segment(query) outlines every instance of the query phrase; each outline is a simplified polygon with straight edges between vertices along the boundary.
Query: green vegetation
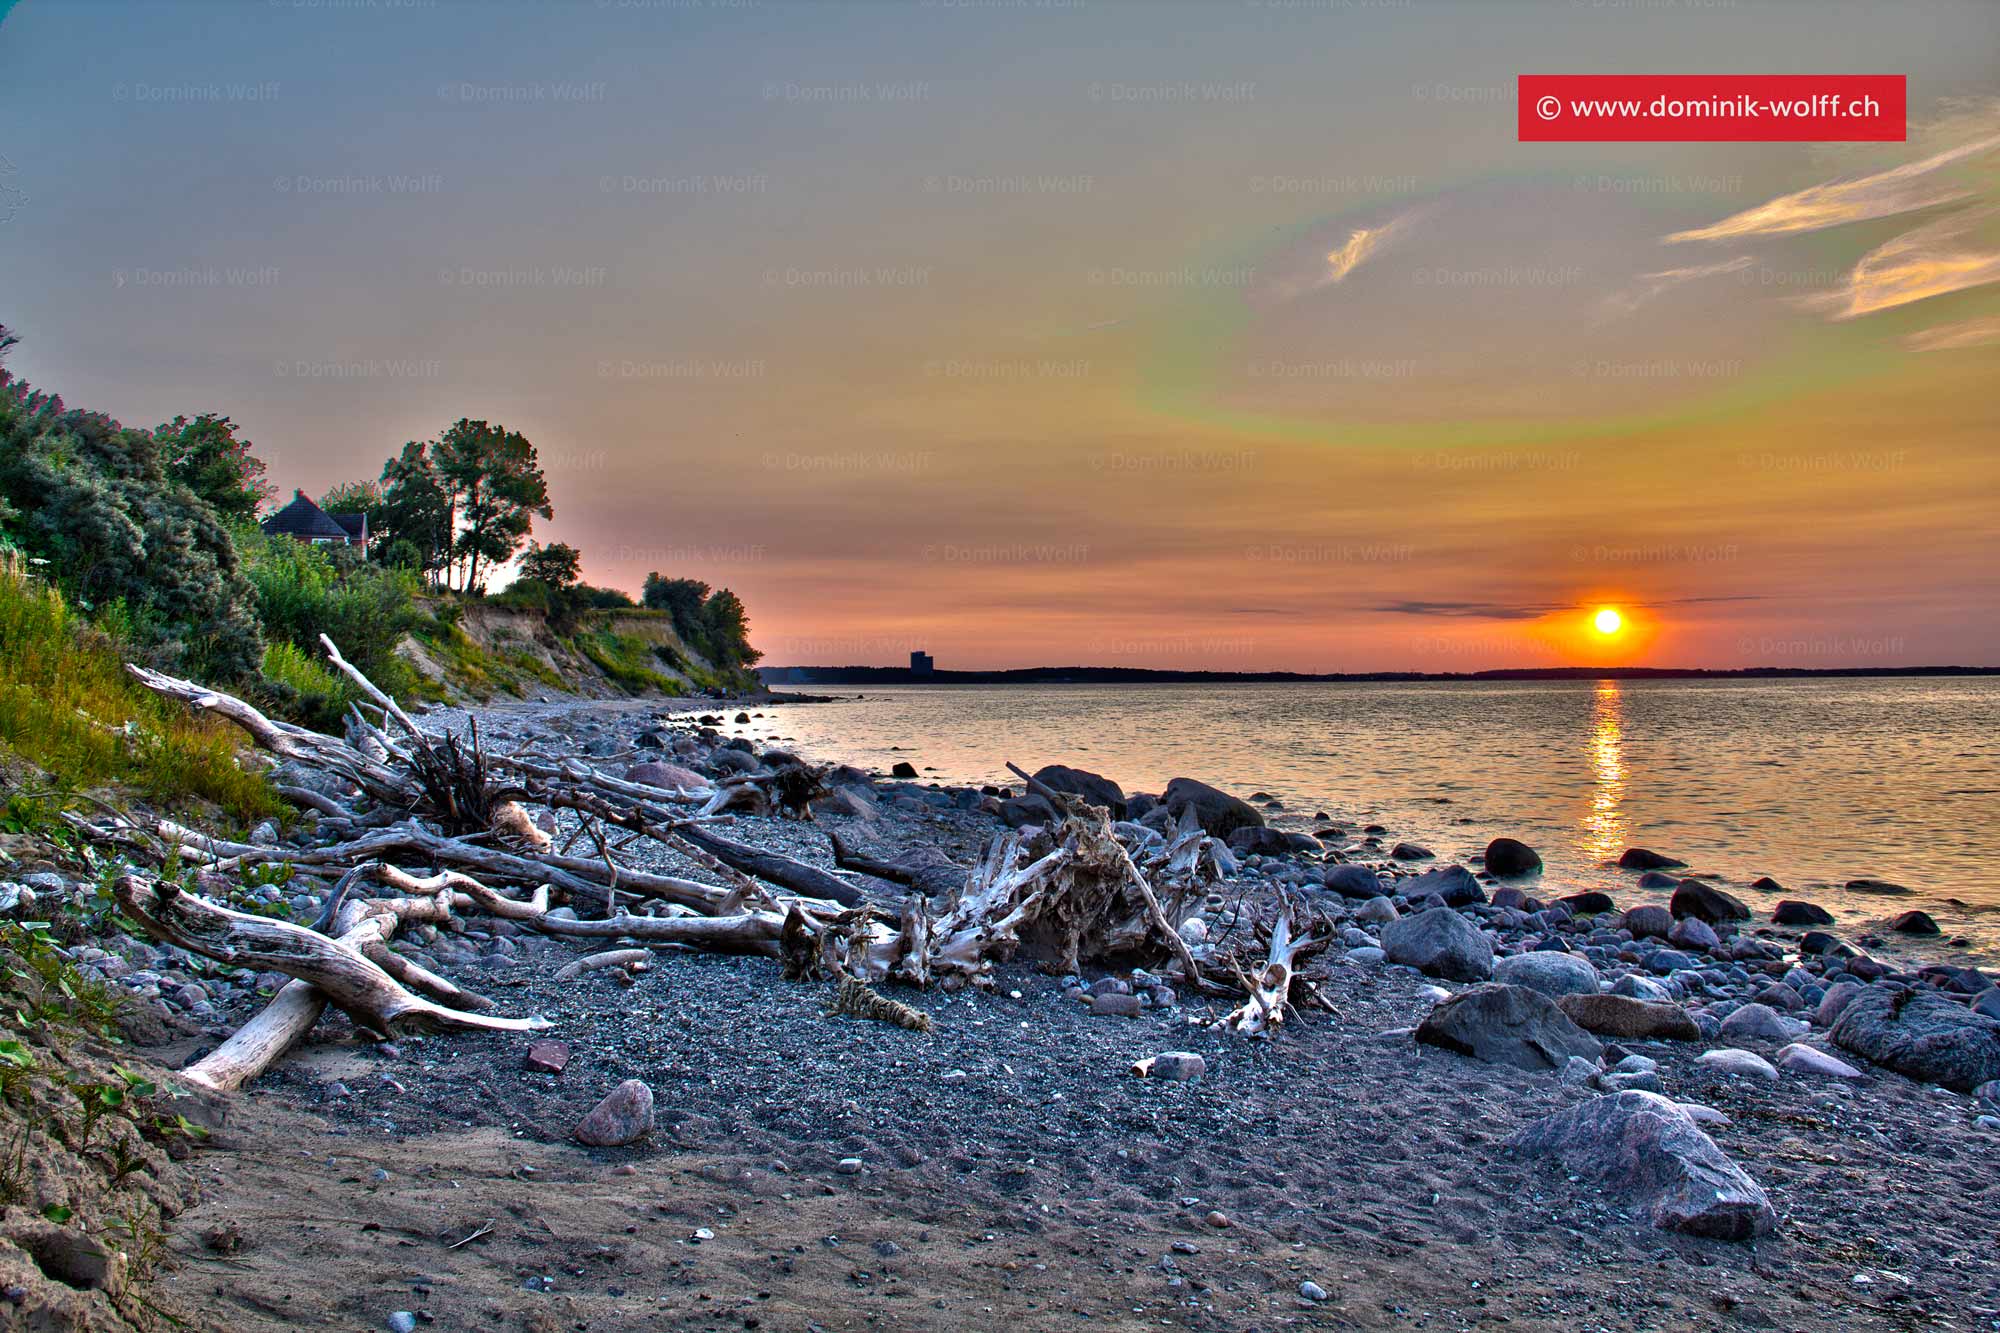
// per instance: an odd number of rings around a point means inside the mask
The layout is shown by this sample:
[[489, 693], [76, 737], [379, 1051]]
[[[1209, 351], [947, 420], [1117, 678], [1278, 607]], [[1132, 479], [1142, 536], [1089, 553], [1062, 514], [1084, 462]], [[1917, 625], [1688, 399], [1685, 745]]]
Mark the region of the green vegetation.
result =
[[745, 671], [763, 656], [749, 644], [748, 613], [738, 596], [726, 588], [711, 592], [707, 583], [687, 578], [668, 578], [655, 571], [648, 574], [643, 589], [643, 605], [648, 608], [667, 612], [672, 618], [677, 637], [725, 673]]
[[234, 819], [247, 824], [279, 812], [282, 806], [262, 776], [244, 771], [234, 760], [236, 733], [227, 724], [195, 716], [139, 686], [124, 672], [118, 642], [75, 614], [57, 591], [15, 570], [0, 570], [0, 740], [47, 773], [61, 789], [80, 789], [115, 780], [131, 784], [156, 801], [171, 803], [192, 797], [213, 801]]
[[664, 661], [671, 665], [678, 665], [665, 649], [636, 634], [614, 632], [607, 628], [580, 631], [572, 640], [577, 650], [614, 681], [628, 689], [636, 691], [651, 690], [670, 695], [682, 695], [686, 688], [677, 680], [660, 672], [655, 664]]

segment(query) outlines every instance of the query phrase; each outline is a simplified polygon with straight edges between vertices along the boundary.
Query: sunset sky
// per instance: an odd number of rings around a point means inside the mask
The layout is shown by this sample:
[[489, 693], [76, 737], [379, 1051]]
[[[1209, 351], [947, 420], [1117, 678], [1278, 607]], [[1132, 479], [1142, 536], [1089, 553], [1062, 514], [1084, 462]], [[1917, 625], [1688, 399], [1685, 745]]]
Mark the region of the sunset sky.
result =
[[[1261, 3], [451, 3], [29, 4], [0, 10], [0, 320], [17, 331], [16, 374], [137, 425], [212, 410], [241, 422], [284, 493], [377, 475], [384, 457], [466, 415], [523, 430], [541, 449], [557, 514], [539, 535], [582, 547], [588, 579], [634, 590], [653, 568], [736, 589], [770, 665], [900, 662], [921, 646], [947, 667], [1084, 664], [1305, 670], [1452, 669], [1610, 662], [1727, 667], [2000, 663], [2000, 6], [1969, 4]], [[1912, 133], [1905, 144], [1517, 144], [1516, 74], [1640, 72], [1907, 73]], [[1589, 630], [1601, 606], [1624, 611], [1621, 633]]]

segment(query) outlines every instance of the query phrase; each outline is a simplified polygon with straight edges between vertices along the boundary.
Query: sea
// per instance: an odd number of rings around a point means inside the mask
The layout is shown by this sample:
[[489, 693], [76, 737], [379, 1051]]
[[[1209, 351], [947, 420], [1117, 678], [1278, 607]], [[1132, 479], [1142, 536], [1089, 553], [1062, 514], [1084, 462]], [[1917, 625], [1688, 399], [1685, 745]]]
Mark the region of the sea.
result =
[[[1516, 836], [1542, 855], [1541, 894], [1605, 888], [1623, 904], [1666, 899], [1614, 865], [1622, 850], [1639, 845], [1674, 857], [1763, 910], [1781, 896], [1813, 899], [1834, 912], [1846, 929], [1866, 930], [1913, 906], [1932, 914], [1944, 930], [1940, 948], [1963, 936], [1985, 958], [2000, 944], [2000, 677], [1727, 680], [1229, 684], [1075, 684], [832, 688], [836, 702], [771, 708], [736, 732], [819, 759], [887, 769], [902, 760], [940, 784], [1019, 785], [1005, 765], [1067, 764], [1109, 776], [1129, 792], [1159, 792], [1171, 777], [1190, 776], [1246, 798], [1262, 792], [1281, 802], [1270, 822], [1288, 828], [1385, 826], [1384, 847], [1402, 839], [1430, 848], [1441, 865], [1479, 854], [1492, 836]], [[1843, 886], [1864, 878], [1907, 886], [1907, 897], [1858, 894]], [[1765, 875], [1783, 885], [1783, 894], [1748, 887]]]

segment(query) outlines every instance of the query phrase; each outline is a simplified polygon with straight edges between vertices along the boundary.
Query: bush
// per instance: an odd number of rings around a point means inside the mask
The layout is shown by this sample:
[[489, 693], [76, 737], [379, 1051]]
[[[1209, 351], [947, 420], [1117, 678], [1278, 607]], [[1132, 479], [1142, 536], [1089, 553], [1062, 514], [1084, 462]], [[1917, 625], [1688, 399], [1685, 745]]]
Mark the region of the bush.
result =
[[[345, 657], [385, 691], [400, 698], [411, 696], [418, 686], [415, 670], [395, 651], [397, 643], [419, 620], [413, 599], [420, 585], [412, 572], [367, 563], [340, 548], [319, 548], [285, 537], [258, 536], [244, 538], [249, 579], [256, 592], [256, 609], [269, 639], [296, 647], [315, 667], [322, 655], [319, 634], [330, 636]], [[273, 677], [267, 658], [265, 677]]]
[[146, 691], [124, 673], [120, 645], [76, 616], [57, 591], [14, 570], [0, 569], [0, 739], [66, 789], [83, 788], [118, 779], [131, 782], [156, 802], [176, 803], [192, 798], [211, 800], [244, 824], [281, 813], [283, 808], [263, 776], [244, 771], [235, 761], [236, 733], [225, 723], [192, 715], [182, 706]]
[[351, 683], [289, 641], [275, 641], [266, 647], [256, 700], [268, 710], [322, 731], [339, 734], [346, 711], [359, 692]]

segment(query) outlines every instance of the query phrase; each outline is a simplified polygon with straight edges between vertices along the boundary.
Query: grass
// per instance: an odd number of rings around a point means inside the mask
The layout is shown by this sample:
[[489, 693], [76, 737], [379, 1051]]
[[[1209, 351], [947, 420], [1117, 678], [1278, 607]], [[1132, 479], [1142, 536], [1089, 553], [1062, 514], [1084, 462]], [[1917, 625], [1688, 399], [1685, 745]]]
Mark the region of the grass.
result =
[[617, 633], [608, 629], [591, 629], [579, 633], [571, 640], [576, 649], [615, 682], [632, 691], [653, 691], [672, 696], [683, 695], [686, 689], [683, 682], [656, 669], [653, 663], [672, 660], [663, 646], [655, 645], [640, 635]]
[[159, 803], [172, 805], [195, 799], [211, 801], [243, 824], [283, 813], [283, 806], [263, 776], [242, 769], [235, 760], [238, 736], [226, 723], [189, 714], [184, 706], [152, 694], [126, 675], [118, 645], [74, 612], [54, 590], [15, 570], [0, 569], [0, 741], [48, 773], [59, 787], [77, 790], [110, 782], [125, 783]]

